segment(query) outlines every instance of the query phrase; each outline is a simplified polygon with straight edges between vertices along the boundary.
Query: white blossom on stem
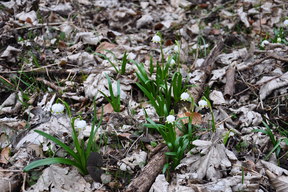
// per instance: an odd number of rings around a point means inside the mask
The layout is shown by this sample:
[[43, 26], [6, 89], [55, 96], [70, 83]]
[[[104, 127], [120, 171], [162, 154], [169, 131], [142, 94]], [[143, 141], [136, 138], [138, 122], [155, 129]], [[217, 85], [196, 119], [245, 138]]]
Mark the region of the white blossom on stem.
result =
[[172, 64], [172, 65], [176, 63], [174, 59], [171, 59], [170, 64]]
[[263, 40], [260, 45], [262, 47], [264, 47], [270, 43], [268, 40]]
[[86, 121], [84, 120], [82, 120], [76, 119], [74, 123], [75, 128], [80, 129], [82, 129], [86, 127], [87, 125]]
[[179, 52], [179, 47], [176, 45], [175, 45], [173, 50], [175, 51], [173, 52]]
[[168, 115], [166, 118], [166, 122], [171, 124], [175, 122], [175, 116], [171, 115]]
[[207, 101], [204, 100], [200, 100], [198, 103], [198, 104], [200, 108], [204, 108], [208, 106], [208, 105]]
[[156, 43], [160, 43], [161, 41], [161, 37], [160, 36], [156, 34], [156, 35], [153, 36], [152, 41], [152, 42]]
[[277, 43], [281, 43], [282, 40], [279, 36], [277, 39]]
[[288, 20], [286, 19], [283, 23], [285, 27], [288, 27]]
[[51, 108], [51, 112], [54, 114], [62, 114], [65, 108], [63, 104], [58, 103], [54, 103], [56, 104], [53, 104]]
[[185, 101], [189, 101], [190, 97], [190, 96], [187, 92], [183, 92], [180, 97], [181, 99], [181, 100]]

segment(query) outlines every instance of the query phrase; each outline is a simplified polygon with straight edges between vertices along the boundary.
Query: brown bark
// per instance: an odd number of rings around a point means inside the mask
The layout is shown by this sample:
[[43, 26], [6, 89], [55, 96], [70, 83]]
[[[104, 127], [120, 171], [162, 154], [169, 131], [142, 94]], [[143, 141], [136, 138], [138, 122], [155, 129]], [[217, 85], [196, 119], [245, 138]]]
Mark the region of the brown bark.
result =
[[228, 69], [226, 73], [226, 82], [224, 90], [224, 97], [225, 99], [229, 99], [233, 96], [235, 87], [234, 88], [235, 76], [235, 66], [233, 65], [231, 65]]
[[[161, 171], [166, 161], [165, 154], [168, 150], [168, 149], [169, 148], [165, 147], [156, 154], [155, 154], [149, 162], [143, 169], [139, 176], [132, 181], [129, 185], [125, 191], [128, 192], [146, 192], [149, 190], [155, 179]], [[224, 46], [224, 42], [222, 38], [221, 40], [217, 42], [215, 46], [207, 57], [202, 66], [200, 70], [204, 72], [204, 74], [196, 85], [196, 87], [193, 87], [190, 91], [189, 89], [190, 95], [194, 97], [195, 102], [197, 102], [201, 96], [203, 92], [206, 81], [210, 74], [214, 66], [214, 63], [217, 57], [223, 48]], [[179, 110], [182, 111], [189, 108], [190, 107], [190, 103], [185, 103], [185, 102], [181, 104], [183, 108]]]
[[[189, 91], [190, 95], [193, 97], [195, 102], [198, 102], [203, 93], [208, 77], [210, 76], [213, 69], [214, 68], [214, 64], [218, 55], [219, 55], [222, 50], [224, 46], [224, 41], [225, 40], [221, 39], [216, 44], [213, 49], [212, 49], [202, 65], [198, 70], [201, 70], [203, 73], [203, 75], [202, 75], [197, 83], [194, 84], [197, 86], [192, 87]], [[187, 111], [188, 108], [189, 110], [191, 106], [190, 103], [184, 103], [182, 109], [180, 109], [180, 113], [183, 113]]]
[[155, 179], [162, 170], [163, 167], [166, 161], [165, 154], [165, 152], [168, 152], [168, 149], [165, 145], [165, 147], [152, 157], [152, 158], [149, 162], [143, 169], [139, 176], [132, 181], [129, 185], [125, 191], [126, 192], [146, 192], [149, 190]]

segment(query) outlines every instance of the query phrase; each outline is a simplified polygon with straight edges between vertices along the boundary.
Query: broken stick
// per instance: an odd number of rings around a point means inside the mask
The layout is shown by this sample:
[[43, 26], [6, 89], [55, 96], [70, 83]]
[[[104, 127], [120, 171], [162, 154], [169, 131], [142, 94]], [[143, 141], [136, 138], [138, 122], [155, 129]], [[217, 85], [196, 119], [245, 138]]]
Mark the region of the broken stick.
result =
[[224, 97], [225, 99], [229, 99], [233, 96], [235, 87], [234, 88], [235, 76], [235, 66], [233, 63], [228, 69], [226, 73], [226, 82], [224, 90]]

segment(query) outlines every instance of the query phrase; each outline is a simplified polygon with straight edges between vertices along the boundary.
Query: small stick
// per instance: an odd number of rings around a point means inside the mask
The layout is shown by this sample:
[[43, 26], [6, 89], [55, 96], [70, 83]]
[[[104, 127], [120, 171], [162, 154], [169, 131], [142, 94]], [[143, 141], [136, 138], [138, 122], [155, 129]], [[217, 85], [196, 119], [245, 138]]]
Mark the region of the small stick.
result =
[[224, 90], [224, 97], [225, 99], [229, 99], [233, 96], [235, 88], [234, 84], [235, 80], [235, 63], [232, 63], [228, 69], [226, 73], [226, 82]]
[[255, 62], [247, 65], [241, 65], [237, 66], [237, 70], [239, 71], [243, 71], [248, 69], [256, 65], [260, 64], [264, 61], [268, 59], [272, 59], [271, 58], [282, 61], [283, 62], [288, 62], [288, 58], [283, 57], [278, 55], [274, 53], [268, 53], [267, 56], [261, 59], [256, 60]]
[[58, 86], [53, 83], [46, 80], [42, 78], [36, 78], [37, 81], [41, 81], [42, 82], [49, 87], [50, 87], [55, 90], [59, 92], [64, 90], [66, 88], [60, 87]]

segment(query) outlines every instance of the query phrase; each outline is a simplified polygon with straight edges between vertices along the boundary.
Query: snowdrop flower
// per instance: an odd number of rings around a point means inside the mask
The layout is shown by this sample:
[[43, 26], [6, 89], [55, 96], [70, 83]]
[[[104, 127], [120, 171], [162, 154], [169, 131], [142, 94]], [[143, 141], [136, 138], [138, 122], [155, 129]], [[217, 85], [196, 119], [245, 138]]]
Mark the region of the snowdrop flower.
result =
[[181, 99], [181, 100], [185, 101], [189, 101], [190, 97], [188, 93], [187, 92], [183, 92], [180, 97]]
[[77, 128], [78, 129], [82, 129], [86, 127], [87, 125], [86, 121], [85, 120], [81, 120], [77, 119], [77, 121], [76, 119], [74, 124], [76, 129]]
[[166, 117], [166, 122], [171, 124], [175, 122], [175, 117], [172, 115], [170, 115]]
[[284, 26], [288, 27], [288, 20], [286, 20], [283, 22]]
[[152, 42], [156, 43], [160, 43], [161, 41], [161, 37], [160, 36], [156, 34], [156, 35], [153, 36], [152, 41]]
[[198, 104], [200, 108], [204, 108], [208, 106], [208, 103], [204, 100], [200, 100], [198, 103]]
[[267, 41], [269, 40], [266, 40], [262, 41], [260, 46], [263, 47], [264, 47], [271, 42]]
[[280, 37], [277, 38], [277, 43], [281, 43], [281, 41], [282, 41]]
[[179, 52], [179, 47], [176, 45], [175, 45], [173, 50], [175, 51], [173, 52]]
[[171, 59], [170, 64], [173, 65], [176, 63], [174, 59]]
[[58, 103], [54, 103], [56, 104], [53, 104], [51, 108], [51, 112], [54, 114], [62, 114], [64, 110], [64, 108], [65, 108], [63, 104]]

